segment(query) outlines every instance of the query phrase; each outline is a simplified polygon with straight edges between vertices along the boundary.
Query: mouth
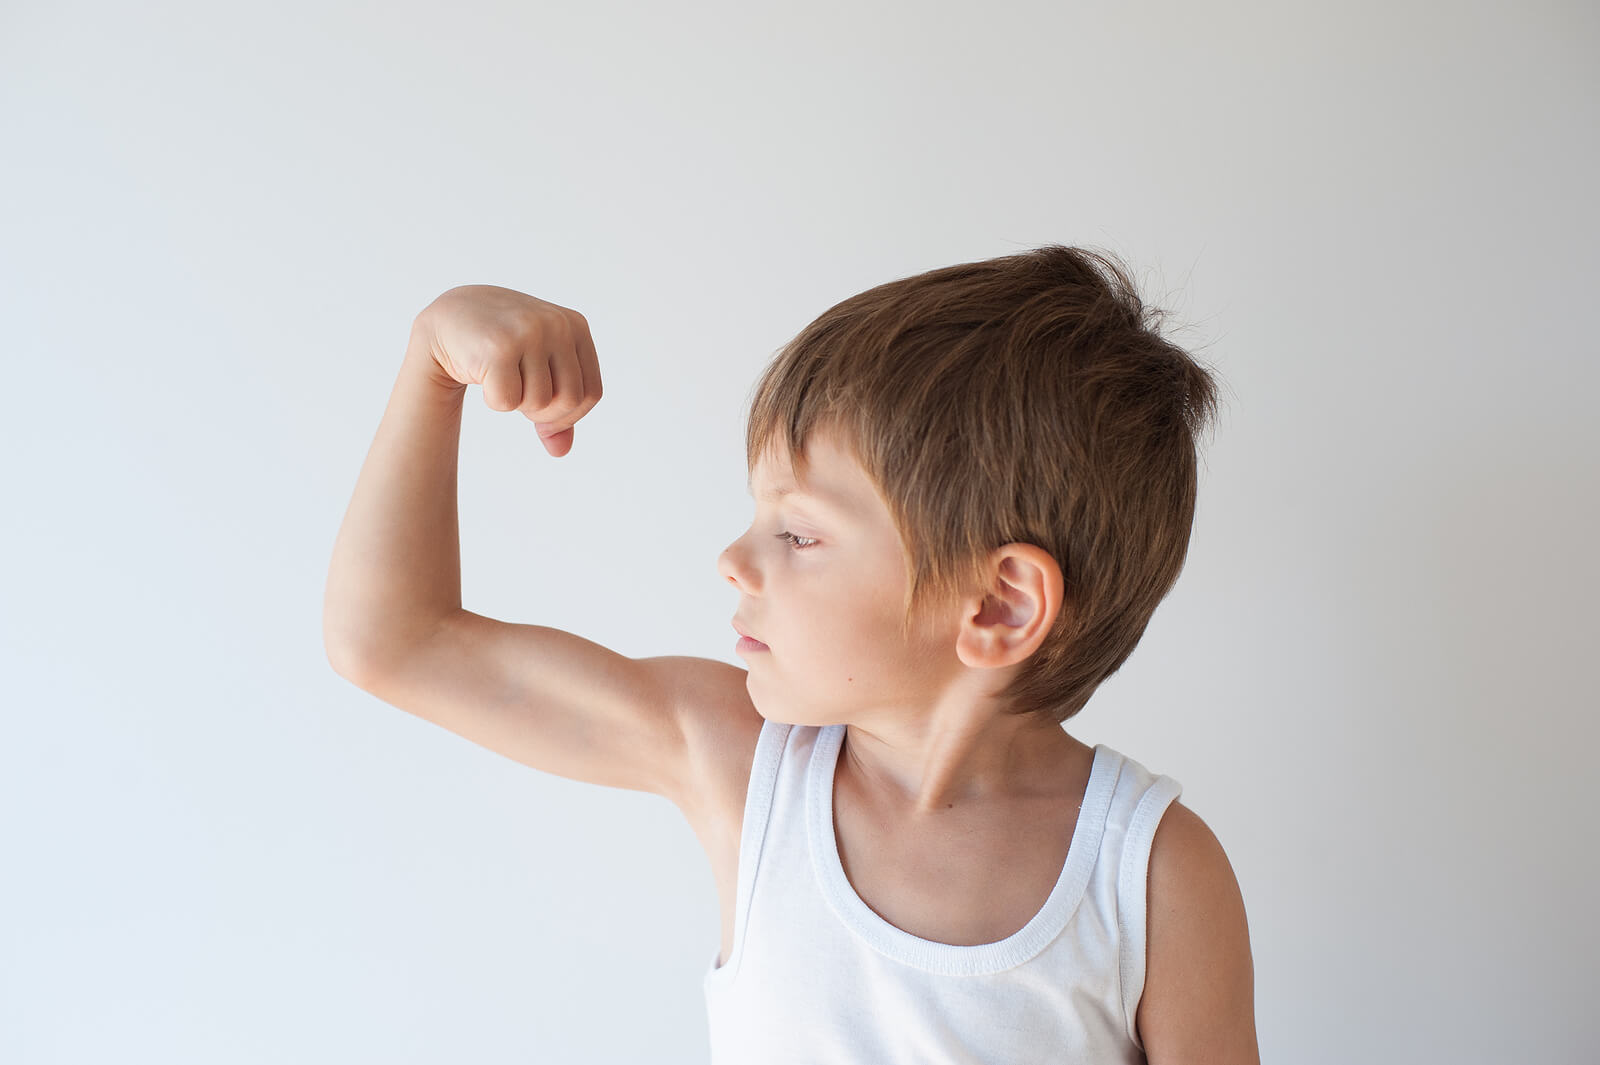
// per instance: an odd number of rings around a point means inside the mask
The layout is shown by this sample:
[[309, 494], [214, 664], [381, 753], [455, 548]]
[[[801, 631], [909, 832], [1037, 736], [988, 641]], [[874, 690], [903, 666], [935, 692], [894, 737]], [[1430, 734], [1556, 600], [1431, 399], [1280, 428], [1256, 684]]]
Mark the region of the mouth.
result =
[[771, 650], [766, 644], [747, 634], [737, 622], [732, 625], [741, 638], [736, 646], [736, 653], [749, 653]]

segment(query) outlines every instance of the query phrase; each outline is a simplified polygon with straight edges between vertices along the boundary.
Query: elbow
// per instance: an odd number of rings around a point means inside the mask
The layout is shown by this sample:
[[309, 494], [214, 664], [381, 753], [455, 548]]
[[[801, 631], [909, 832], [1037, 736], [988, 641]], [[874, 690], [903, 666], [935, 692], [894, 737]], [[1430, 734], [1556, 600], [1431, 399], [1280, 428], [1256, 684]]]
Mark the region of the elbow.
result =
[[325, 615], [322, 633], [324, 651], [330, 666], [338, 675], [359, 685], [359, 677], [366, 672], [366, 663], [370, 657], [353, 631]]

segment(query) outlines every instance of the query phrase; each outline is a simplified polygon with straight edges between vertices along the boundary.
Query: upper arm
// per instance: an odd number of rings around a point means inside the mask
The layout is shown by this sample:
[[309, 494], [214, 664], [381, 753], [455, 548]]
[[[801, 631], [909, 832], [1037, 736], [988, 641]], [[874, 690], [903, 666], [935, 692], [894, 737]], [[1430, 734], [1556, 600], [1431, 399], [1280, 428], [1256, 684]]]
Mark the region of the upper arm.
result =
[[682, 806], [693, 777], [685, 715], [714, 712], [715, 702], [699, 708], [690, 701], [714, 684], [726, 688], [744, 673], [724, 663], [691, 657], [630, 658], [569, 632], [543, 626], [507, 623], [463, 610], [447, 615], [427, 635], [407, 645], [364, 654], [345, 673], [356, 685], [389, 703], [532, 768], [574, 780], [663, 795]]
[[1253, 1004], [1253, 968], [1243, 899], [1230, 863], [1210, 828], [1182, 803], [1172, 802], [1160, 822], [1152, 844], [1148, 885], [1147, 977], [1135, 1021], [1150, 1065], [1189, 1065], [1193, 1063], [1259, 1063]]

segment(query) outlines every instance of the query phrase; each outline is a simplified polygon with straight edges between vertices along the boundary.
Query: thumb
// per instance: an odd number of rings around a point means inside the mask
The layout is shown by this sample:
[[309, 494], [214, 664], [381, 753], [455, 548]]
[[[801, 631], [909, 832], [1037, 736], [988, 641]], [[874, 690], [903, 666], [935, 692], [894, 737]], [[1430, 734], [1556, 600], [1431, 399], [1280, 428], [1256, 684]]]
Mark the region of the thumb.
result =
[[569, 427], [552, 432], [547, 428], [536, 424], [536, 429], [547, 452], [553, 457], [562, 457], [570, 451], [575, 433], [573, 427]]

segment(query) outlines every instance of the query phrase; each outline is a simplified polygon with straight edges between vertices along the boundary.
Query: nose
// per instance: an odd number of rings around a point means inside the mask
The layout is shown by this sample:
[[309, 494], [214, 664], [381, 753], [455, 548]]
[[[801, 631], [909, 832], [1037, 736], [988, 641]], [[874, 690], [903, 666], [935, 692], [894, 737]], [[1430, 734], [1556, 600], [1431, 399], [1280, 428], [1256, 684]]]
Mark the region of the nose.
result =
[[746, 564], [743, 546], [744, 537], [742, 535], [722, 550], [718, 557], [717, 566], [719, 574], [731, 584], [748, 592], [753, 592], [757, 590], [754, 573]]

